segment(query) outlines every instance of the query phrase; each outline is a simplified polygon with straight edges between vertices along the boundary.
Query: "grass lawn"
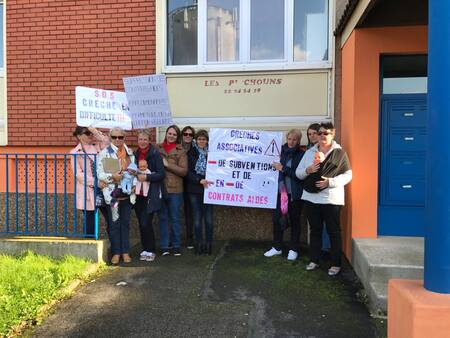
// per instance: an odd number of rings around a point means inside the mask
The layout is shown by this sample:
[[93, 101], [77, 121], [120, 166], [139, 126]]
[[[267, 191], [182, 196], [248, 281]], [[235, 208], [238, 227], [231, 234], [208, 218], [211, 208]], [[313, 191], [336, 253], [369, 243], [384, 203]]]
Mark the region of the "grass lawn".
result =
[[81, 277], [83, 272], [89, 264], [89, 261], [82, 259], [69, 256], [59, 260], [49, 258], [49, 257], [37, 255], [31, 252], [27, 252], [20, 256], [15, 256], [0, 255], [0, 337], [5, 336], [10, 332], [11, 328], [25, 321], [31, 322], [35, 322], [39, 314], [39, 310], [43, 305], [48, 304], [53, 301], [61, 299], [65, 296], [61, 290], [65, 286], [77, 277]]

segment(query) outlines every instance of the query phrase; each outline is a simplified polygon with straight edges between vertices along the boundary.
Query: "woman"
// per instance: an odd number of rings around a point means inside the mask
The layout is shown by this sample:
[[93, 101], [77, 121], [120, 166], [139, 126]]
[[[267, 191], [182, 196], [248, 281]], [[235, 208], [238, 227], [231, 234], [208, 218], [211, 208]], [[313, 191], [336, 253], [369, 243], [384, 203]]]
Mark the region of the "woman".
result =
[[[333, 276], [338, 274], [341, 269], [342, 242], [341, 237], [340, 214], [340, 210], [344, 202], [344, 186], [352, 180], [352, 172], [346, 152], [334, 141], [335, 131], [333, 124], [329, 122], [327, 123], [322, 123], [318, 133], [319, 137], [318, 143], [307, 151], [301, 161], [296, 171], [297, 178], [304, 180], [302, 199], [306, 201], [306, 214], [310, 227], [310, 262], [305, 269], [310, 270], [315, 270], [319, 265], [322, 242], [322, 232], [324, 221], [330, 238], [331, 246], [331, 266], [328, 270], [328, 275]], [[316, 152], [322, 152], [325, 156], [323, 163], [315, 163], [314, 160]]]
[[139, 226], [142, 247], [142, 251], [140, 255], [140, 260], [148, 261], [152, 261], [156, 258], [155, 251], [155, 240], [153, 226], [152, 222], [154, 213], [158, 211], [161, 206], [162, 186], [165, 173], [163, 162], [159, 153], [156, 149], [150, 142], [150, 133], [148, 129], [138, 131], [138, 148], [135, 152], [135, 160], [137, 165], [142, 160], [146, 161], [150, 174], [138, 173], [137, 180], [141, 182], [150, 182], [149, 192], [146, 195], [142, 189], [135, 192], [136, 196], [135, 211]]
[[[308, 142], [307, 149], [309, 149], [315, 145], [316, 145], [319, 140], [319, 138], [318, 133], [320, 128], [320, 124], [318, 123], [314, 123], [309, 126], [307, 130], [307, 134]], [[322, 242], [322, 255], [323, 257], [327, 257], [329, 256], [330, 246], [330, 241], [326, 228], [325, 223], [323, 227]]]
[[[94, 163], [96, 162], [98, 153], [109, 144], [109, 138], [93, 127], [85, 127], [77, 126], [72, 134], [77, 138], [78, 142], [77, 146], [70, 151], [71, 157], [70, 157], [73, 173], [76, 174], [76, 208], [86, 213], [85, 219], [86, 227], [84, 230], [86, 237], [91, 238], [95, 236], [95, 202], [96, 198], [95, 187], [95, 172]], [[109, 226], [108, 215], [106, 206], [98, 205], [98, 208], [104, 216], [108, 229]], [[106, 186], [105, 182], [98, 180], [98, 186], [100, 189]]]
[[[109, 235], [111, 246], [111, 252], [112, 256], [111, 261], [112, 264], [118, 264], [121, 257], [124, 263], [132, 262], [129, 254], [129, 224], [132, 204], [135, 203], [136, 197], [133, 191], [129, 196], [116, 197], [118, 201], [117, 206], [111, 205], [112, 193], [120, 182], [124, 171], [128, 168], [129, 164], [135, 162], [135, 158], [132, 151], [125, 145], [125, 131], [119, 127], [113, 127], [109, 132], [111, 144], [100, 152], [97, 164], [97, 173], [98, 179], [109, 183], [103, 190], [105, 201], [108, 206], [108, 211], [110, 218], [110, 228]], [[116, 160], [118, 169], [110, 172], [105, 164], [107, 159], [114, 163], [111, 159]]]
[[[188, 193], [186, 191], [186, 187], [188, 183], [186, 176], [184, 179], [184, 191], [183, 195], [184, 205], [184, 217], [185, 221], [186, 235], [187, 249], [193, 249], [193, 229], [192, 208], [190, 202]], [[186, 126], [181, 130], [182, 138], [182, 144], [184, 149], [188, 153], [192, 146], [195, 134], [195, 129], [190, 126]]]
[[274, 245], [271, 249], [264, 253], [264, 256], [269, 257], [282, 254], [283, 236], [284, 231], [287, 227], [287, 225], [281, 211], [281, 196], [282, 188], [286, 190], [288, 198], [288, 215], [287, 220], [291, 228], [291, 244], [287, 259], [292, 261], [297, 259], [300, 246], [300, 236], [301, 228], [300, 217], [303, 205], [301, 198], [303, 189], [301, 181], [295, 176], [295, 170], [303, 157], [304, 151], [300, 149], [301, 132], [296, 129], [291, 129], [286, 136], [286, 142], [282, 147], [280, 163], [273, 163], [273, 167], [279, 171], [279, 186], [278, 191], [277, 206], [273, 213], [273, 227]]
[[[204, 253], [211, 255], [212, 251], [213, 231], [213, 205], [204, 203], [203, 200], [204, 189], [208, 188], [208, 183], [205, 177], [206, 171], [209, 135], [206, 130], [199, 130], [195, 136], [195, 141], [188, 153], [188, 158], [189, 170], [187, 176], [187, 183], [186, 188], [192, 208], [195, 233], [196, 247], [196, 254], [200, 254]], [[204, 219], [205, 241], [203, 238], [203, 228], [202, 223]]]
[[[162, 157], [166, 173], [164, 183], [167, 194], [163, 200], [159, 214], [160, 228], [160, 245], [162, 256], [169, 255], [169, 236], [173, 247], [173, 252], [174, 256], [180, 256], [181, 232], [180, 210], [183, 199], [183, 177], [186, 176], [188, 168], [186, 152], [180, 143], [181, 139], [181, 131], [176, 125], [172, 125], [167, 128], [163, 143], [157, 145], [157, 149]], [[172, 226], [171, 232], [169, 232], [169, 218]]]
[[311, 148], [313, 146], [317, 143], [319, 139], [318, 134], [320, 128], [320, 124], [318, 123], [312, 123], [307, 129], [307, 134], [308, 142], [307, 149]]

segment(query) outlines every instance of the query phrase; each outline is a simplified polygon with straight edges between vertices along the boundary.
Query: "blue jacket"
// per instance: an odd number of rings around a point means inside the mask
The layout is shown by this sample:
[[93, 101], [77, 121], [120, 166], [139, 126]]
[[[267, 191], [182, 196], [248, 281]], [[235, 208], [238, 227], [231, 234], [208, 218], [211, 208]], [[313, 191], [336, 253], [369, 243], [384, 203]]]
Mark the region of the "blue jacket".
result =
[[[297, 177], [295, 173], [296, 169], [300, 162], [305, 152], [298, 147], [294, 150], [290, 150], [286, 143], [282, 147], [280, 159], [280, 162], [283, 166], [283, 170], [279, 174], [279, 184], [282, 182], [286, 184], [285, 178], [289, 177], [291, 181], [291, 192], [292, 194], [291, 199], [296, 200], [300, 200], [302, 196], [303, 190], [302, 185], [302, 181]], [[286, 163], [287, 163], [290, 157], [292, 160], [291, 167], [286, 167]]]
[[[148, 164], [148, 167], [152, 174], [147, 174], [147, 179], [150, 183], [150, 187], [148, 195], [148, 199], [147, 212], [151, 213], [158, 211], [161, 207], [161, 200], [167, 193], [164, 186], [163, 182], [165, 175], [165, 171], [161, 155], [160, 154], [152, 144], [146, 156], [146, 160]], [[135, 159], [137, 165], [140, 152], [140, 149], [137, 149], [134, 154], [135, 154]]]

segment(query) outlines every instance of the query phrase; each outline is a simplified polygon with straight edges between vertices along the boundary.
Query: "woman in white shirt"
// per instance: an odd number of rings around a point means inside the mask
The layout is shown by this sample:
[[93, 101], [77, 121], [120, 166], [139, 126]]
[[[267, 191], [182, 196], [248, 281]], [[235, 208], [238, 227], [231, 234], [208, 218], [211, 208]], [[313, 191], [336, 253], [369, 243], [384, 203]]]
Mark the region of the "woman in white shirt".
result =
[[[340, 145], [334, 141], [335, 131], [333, 123], [322, 123], [318, 133], [319, 137], [318, 143], [306, 151], [296, 170], [296, 175], [299, 179], [304, 180], [302, 199], [306, 201], [305, 206], [306, 214], [310, 227], [310, 262], [307, 266], [306, 270], [313, 270], [319, 267], [322, 243], [322, 232], [324, 222], [330, 238], [331, 246], [331, 266], [328, 271], [329, 276], [337, 275], [341, 269], [342, 241], [341, 236], [340, 211], [345, 199], [344, 186], [352, 180], [352, 172], [347, 155]], [[323, 153], [324, 159], [319, 163], [319, 152]]]

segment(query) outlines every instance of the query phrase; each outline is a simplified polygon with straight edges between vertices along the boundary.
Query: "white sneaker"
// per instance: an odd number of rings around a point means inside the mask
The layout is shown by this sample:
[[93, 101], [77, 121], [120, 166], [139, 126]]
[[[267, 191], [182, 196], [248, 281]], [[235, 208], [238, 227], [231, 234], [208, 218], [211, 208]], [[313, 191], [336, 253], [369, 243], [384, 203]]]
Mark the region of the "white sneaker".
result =
[[140, 258], [138, 258], [142, 261], [148, 260], [147, 259], [147, 257], [149, 253], [146, 251], [142, 251], [140, 254]]
[[282, 251], [280, 250], [276, 250], [273, 246], [272, 248], [264, 253], [264, 256], [267, 257], [272, 257], [277, 255], [281, 255], [282, 253]]
[[290, 250], [289, 250], [287, 258], [287, 260], [291, 261], [295, 261], [297, 258], [298, 257], [298, 253], [296, 251]]
[[145, 260], [151, 262], [155, 260], [156, 256], [155, 254], [151, 252], [147, 252], [147, 255]]
[[320, 266], [319, 265], [313, 262], [311, 262], [306, 266], [306, 270], [309, 271], [311, 271], [316, 269]]

